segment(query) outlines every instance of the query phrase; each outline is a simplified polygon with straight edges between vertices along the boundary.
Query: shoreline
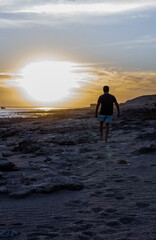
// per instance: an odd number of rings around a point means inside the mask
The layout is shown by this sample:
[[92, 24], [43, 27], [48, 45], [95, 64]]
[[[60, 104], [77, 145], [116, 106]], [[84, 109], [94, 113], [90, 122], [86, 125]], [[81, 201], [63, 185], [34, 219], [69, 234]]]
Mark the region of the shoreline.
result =
[[114, 240], [119, 240], [123, 239], [130, 240], [140, 240], [145, 239], [154, 240], [156, 235], [154, 227], [155, 213], [156, 205], [154, 200], [156, 197], [154, 189], [155, 177], [155, 165], [156, 147], [155, 140], [156, 114], [155, 110], [144, 111], [140, 110], [128, 110], [122, 111], [121, 118], [117, 118], [114, 112], [114, 119], [110, 129], [109, 141], [107, 145], [99, 139], [99, 122], [94, 116], [94, 109], [80, 109], [78, 110], [71, 110], [57, 112], [52, 116], [41, 117], [36, 119], [9, 119], [7, 122], [0, 120], [0, 135], [1, 139], [0, 152], [0, 215], [1, 219], [0, 228], [0, 232], [5, 229], [9, 229], [17, 232], [18, 236], [13, 239], [22, 240], [49, 240], [53, 239], [60, 240], [77, 240], [81, 239], [90, 240], [101, 240], [105, 239]]

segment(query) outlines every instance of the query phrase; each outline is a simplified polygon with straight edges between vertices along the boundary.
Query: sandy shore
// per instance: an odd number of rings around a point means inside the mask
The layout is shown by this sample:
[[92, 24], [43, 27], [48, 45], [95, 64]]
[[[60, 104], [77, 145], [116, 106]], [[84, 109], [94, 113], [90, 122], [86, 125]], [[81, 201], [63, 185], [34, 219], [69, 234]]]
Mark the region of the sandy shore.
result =
[[138, 109], [123, 110], [119, 120], [114, 113], [114, 121], [110, 130], [109, 142], [106, 144], [99, 139], [99, 125], [98, 120], [94, 118], [94, 109], [87, 109], [55, 111], [53, 116], [42, 117], [37, 119], [10, 119], [0, 121], [0, 134], [1, 140], [0, 153], [0, 232], [7, 228], [17, 232], [18, 236], [7, 239], [33, 240], [50, 240], [54, 239], [85, 240], [156, 240], [155, 224], [156, 198], [155, 186], [156, 152], [156, 110]]

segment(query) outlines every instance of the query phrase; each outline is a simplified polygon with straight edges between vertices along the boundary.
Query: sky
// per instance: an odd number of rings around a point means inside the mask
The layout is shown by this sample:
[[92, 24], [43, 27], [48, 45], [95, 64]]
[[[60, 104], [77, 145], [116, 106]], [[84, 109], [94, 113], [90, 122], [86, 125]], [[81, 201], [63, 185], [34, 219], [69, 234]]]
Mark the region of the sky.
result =
[[[82, 0], [0, 0], [0, 106], [23, 106], [36, 105], [80, 107], [88, 106], [92, 103], [96, 103], [98, 96], [102, 94], [102, 89], [104, 85], [110, 85], [110, 93], [116, 96], [119, 103], [143, 95], [156, 94], [156, 30], [155, 26], [156, 20], [156, 0], [150, 0]], [[55, 62], [65, 63], [64, 66], [69, 62], [73, 73], [72, 77], [76, 79], [76, 85], [72, 84], [67, 96], [58, 100], [45, 101], [36, 101], [27, 91], [24, 84], [24, 69], [29, 69], [34, 63], [43, 62], [43, 65], [48, 62]], [[39, 81], [35, 80], [36, 74], [31, 78], [32, 85], [40, 93], [47, 90], [42, 88], [41, 80], [47, 84], [46, 80], [48, 71], [45, 75], [40, 73], [38, 68], [38, 74], [44, 77]], [[61, 81], [65, 81], [63, 74]], [[60, 72], [65, 73], [64, 70], [60, 69]], [[64, 84], [59, 81], [59, 86]]]

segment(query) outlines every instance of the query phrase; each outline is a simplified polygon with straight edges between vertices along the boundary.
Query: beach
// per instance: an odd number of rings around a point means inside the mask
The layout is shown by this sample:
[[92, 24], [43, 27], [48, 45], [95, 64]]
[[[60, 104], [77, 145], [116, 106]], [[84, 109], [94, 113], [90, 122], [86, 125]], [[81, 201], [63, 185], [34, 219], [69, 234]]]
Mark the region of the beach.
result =
[[99, 122], [95, 117], [95, 108], [53, 110], [52, 114], [43, 115], [36, 118], [6, 118], [0, 120], [0, 135], [1, 139], [0, 154], [0, 232], [9, 229], [15, 233], [0, 239], [39, 240], [67, 240], [156, 240], [155, 224], [156, 202], [155, 179], [156, 161], [156, 108], [147, 106], [143, 108], [134, 103], [130, 108], [129, 102], [121, 107], [121, 117], [117, 118], [116, 112], [114, 112], [113, 123], [110, 128], [109, 138], [107, 144], [99, 137]]

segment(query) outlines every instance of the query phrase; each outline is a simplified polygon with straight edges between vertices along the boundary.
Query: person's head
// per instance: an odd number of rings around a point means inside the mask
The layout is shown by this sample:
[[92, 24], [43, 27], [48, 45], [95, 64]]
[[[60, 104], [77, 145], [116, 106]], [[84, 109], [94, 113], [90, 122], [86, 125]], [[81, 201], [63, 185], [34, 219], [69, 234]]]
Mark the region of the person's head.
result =
[[109, 91], [109, 86], [104, 86], [103, 89], [104, 93], [108, 93]]

